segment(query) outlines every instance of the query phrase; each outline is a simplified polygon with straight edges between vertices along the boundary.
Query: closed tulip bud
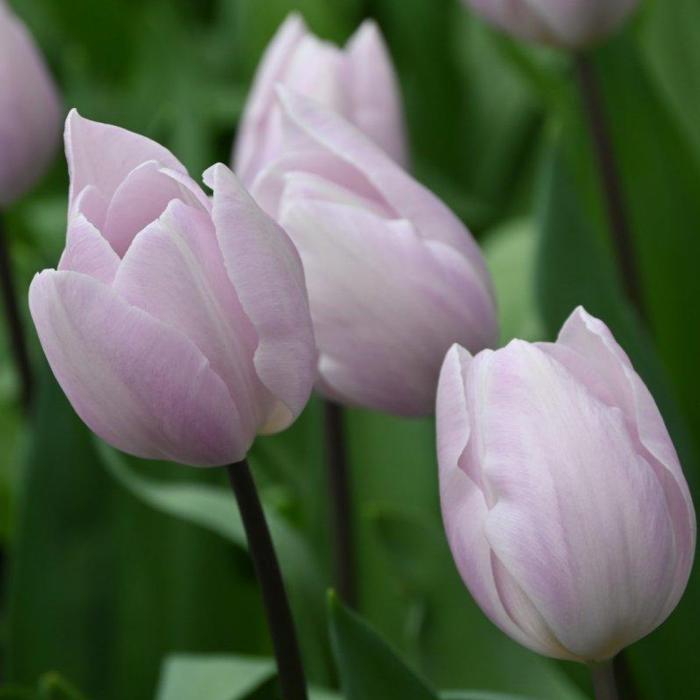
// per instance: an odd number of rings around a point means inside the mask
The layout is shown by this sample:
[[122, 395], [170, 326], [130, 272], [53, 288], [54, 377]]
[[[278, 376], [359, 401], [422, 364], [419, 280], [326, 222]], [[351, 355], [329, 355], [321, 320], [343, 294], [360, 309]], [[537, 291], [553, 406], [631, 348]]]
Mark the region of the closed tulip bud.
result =
[[463, 579], [481, 608], [505, 633], [532, 650], [553, 657], [589, 662], [605, 661], [661, 624], [676, 606], [686, 586], [694, 557], [696, 526], [693, 506], [677, 455], [654, 400], [606, 326], [579, 307], [567, 320], [555, 344], [514, 341], [503, 349], [472, 356], [461, 347], [452, 347], [443, 364], [437, 398], [438, 449], [443, 517], [451, 550]]
[[519, 38], [574, 50], [582, 49], [608, 36], [618, 29], [639, 4], [639, 0], [465, 0], [478, 13], [493, 24]]
[[399, 163], [405, 164], [408, 160], [400, 94], [392, 62], [378, 28], [372, 20], [365, 21], [343, 49], [319, 39], [309, 32], [302, 18], [293, 13], [282, 25], [268, 47], [259, 66], [239, 129], [234, 155], [234, 170], [246, 186], [250, 185], [258, 173], [281, 153], [283, 138], [280, 115], [274, 87], [280, 83], [342, 114], [364, 132]]
[[257, 433], [278, 431], [290, 424], [306, 404], [315, 377], [316, 355], [301, 262], [288, 236], [256, 205], [224, 165], [212, 166], [203, 177], [214, 193], [210, 200], [171, 153], [148, 139], [116, 127], [89, 121], [72, 112], [66, 123], [66, 149], [71, 178], [67, 242], [57, 270], [45, 270], [34, 278], [29, 293], [30, 310], [50, 366], [77, 413], [95, 433], [117, 448], [140, 457], [165, 459], [202, 467], [241, 461]]
[[460, 342], [476, 352], [497, 340], [497, 326], [490, 278], [480, 251], [467, 229], [438, 198], [415, 181], [367, 137], [337, 114], [304, 97], [280, 87], [279, 107], [287, 140], [285, 153], [258, 177], [251, 191], [261, 206], [281, 223], [296, 245], [304, 263], [312, 315], [319, 352], [319, 389], [327, 396], [341, 402], [409, 416], [433, 413], [436, 384], [443, 355], [453, 342]]
[[4, 0], [0, 0], [0, 207], [7, 206], [27, 192], [44, 173], [55, 153], [59, 140], [61, 116], [61, 108], [56, 89], [43, 60], [32, 38], [23, 24], [12, 12]]

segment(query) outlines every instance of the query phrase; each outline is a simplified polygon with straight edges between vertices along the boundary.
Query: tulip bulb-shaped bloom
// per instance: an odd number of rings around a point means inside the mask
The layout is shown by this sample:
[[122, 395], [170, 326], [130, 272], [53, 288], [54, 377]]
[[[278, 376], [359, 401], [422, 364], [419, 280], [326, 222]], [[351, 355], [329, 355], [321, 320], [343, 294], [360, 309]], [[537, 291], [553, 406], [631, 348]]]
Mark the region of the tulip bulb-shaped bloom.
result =
[[43, 175], [55, 153], [59, 140], [61, 116], [61, 109], [56, 89], [34, 42], [26, 28], [12, 12], [4, 0], [0, 0], [0, 208], [11, 203], [22, 195]]
[[282, 430], [300, 413], [307, 400], [315, 377], [316, 355], [301, 262], [288, 236], [256, 206], [225, 165], [212, 166], [203, 177], [214, 193], [211, 201], [169, 151], [148, 139], [116, 127], [89, 121], [72, 112], [66, 123], [66, 149], [71, 178], [67, 242], [57, 270], [45, 270], [33, 279], [29, 297], [31, 312], [49, 364], [77, 413], [102, 439], [130, 454], [204, 466], [221, 465], [243, 459], [256, 433]]
[[588, 662], [605, 661], [661, 624], [676, 606], [686, 586], [694, 555], [696, 532], [694, 509], [678, 458], [653, 398], [606, 326], [579, 307], [566, 322], [555, 344], [514, 341], [503, 349], [472, 356], [457, 345], [450, 350], [442, 367], [437, 400], [438, 446], [442, 508], [448, 538], [458, 569], [476, 601], [495, 624], [519, 643], [547, 656]]
[[582, 49], [606, 37], [618, 29], [638, 5], [640, 0], [464, 0], [482, 16], [495, 25], [519, 38], [574, 50]]
[[477, 245], [465, 227], [440, 200], [414, 180], [369, 139], [339, 115], [302, 96], [279, 87], [279, 108], [287, 140], [285, 153], [257, 177], [251, 192], [263, 208], [281, 223], [298, 248], [304, 265], [319, 354], [319, 390], [338, 401], [403, 415], [430, 414], [434, 409], [434, 392], [443, 356], [453, 342], [459, 342], [477, 352], [498, 339], [490, 278]]
[[309, 32], [302, 18], [293, 13], [282, 25], [268, 47], [258, 68], [247, 105], [240, 124], [234, 154], [234, 170], [246, 186], [250, 185], [258, 172], [281, 154], [283, 137], [281, 118], [275, 95], [275, 86], [279, 83], [307, 96], [340, 113], [359, 128], [399, 163], [405, 164], [408, 158], [400, 95], [394, 68], [378, 27], [371, 19], [363, 23], [343, 49], [319, 39]]

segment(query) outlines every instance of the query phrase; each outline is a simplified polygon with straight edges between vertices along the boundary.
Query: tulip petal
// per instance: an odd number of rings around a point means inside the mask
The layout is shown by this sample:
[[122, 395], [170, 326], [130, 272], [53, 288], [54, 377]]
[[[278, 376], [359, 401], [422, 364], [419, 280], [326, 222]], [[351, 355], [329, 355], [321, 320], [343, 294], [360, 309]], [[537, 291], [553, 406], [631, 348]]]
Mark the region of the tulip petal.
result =
[[[485, 522], [485, 532], [495, 555], [522, 591], [506, 597], [513, 602], [523, 594], [545, 623], [548, 630], [569, 653], [585, 661], [606, 659], [658, 624], [659, 610], [665, 608], [668, 589], [672, 588], [676, 559], [674, 535], [663, 493], [651, 465], [636, 453], [620, 411], [600, 402], [561, 365], [535, 346], [516, 341], [489, 358], [489, 374], [471, 378], [479, 390], [469, 407], [482, 407], [472, 427], [482, 445], [482, 475], [494, 503]], [[513, 616], [516, 623], [527, 611], [517, 610]]]
[[559, 361], [601, 401], [607, 405], [619, 407], [624, 416], [628, 432], [635, 443], [639, 453], [645, 456], [663, 487], [675, 529], [678, 554], [676, 584], [665, 610], [660, 615], [663, 620], [677, 603], [684, 589], [694, 558], [696, 535], [695, 514], [689, 490], [673, 444], [654, 400], [646, 386], [632, 366], [626, 354], [616, 341], [606, 325], [579, 307], [571, 315], [562, 328], [556, 344], [540, 344], [541, 349]]
[[274, 432], [288, 426], [306, 405], [316, 372], [317, 353], [309, 313], [303, 268], [298, 253], [286, 233], [258, 207], [228, 168], [219, 163], [204, 173], [204, 180], [213, 190], [213, 219], [227, 272], [243, 308], [255, 328], [259, 341], [254, 360], [259, 379], [281, 403], [269, 416], [264, 432]]
[[435, 387], [442, 357], [453, 342], [465, 340], [464, 335], [473, 320], [468, 302], [453, 292], [454, 271], [433, 253], [407, 221], [388, 221], [367, 210], [342, 204], [284, 197], [280, 222], [295, 243], [303, 260], [317, 340], [321, 354], [320, 371], [324, 390], [350, 403], [370, 406], [401, 415], [424, 415], [433, 412]]
[[392, 208], [396, 218], [410, 220], [419, 234], [427, 240], [434, 239], [450, 245], [467, 256], [486, 288], [490, 289], [491, 282], [478, 246], [462, 223], [440, 200], [401, 169], [392, 159], [356, 128], [332, 111], [280, 85], [277, 89], [278, 98], [290, 130], [290, 148], [295, 146], [301, 150], [324, 150], [335, 157], [337, 161], [356, 170], [376, 191], [375, 199], [382, 200]]
[[119, 298], [113, 290], [89, 276], [74, 272], [46, 270], [34, 278], [29, 293], [30, 308], [43, 348], [55, 375], [78, 414], [91, 429], [109, 443], [124, 451], [141, 457], [164, 459], [199, 466], [220, 465], [243, 458], [250, 444], [234, 431], [237, 424], [236, 409], [223, 382], [194, 344], [183, 335]]
[[118, 187], [131, 171], [146, 161], [155, 160], [163, 166], [185, 173], [185, 168], [166, 148], [147, 138], [119, 127], [82, 118], [74, 108], [67, 117], [65, 129], [65, 147], [71, 181], [69, 193], [70, 210], [73, 211], [75, 198], [87, 185], [93, 185], [108, 202]]
[[275, 100], [274, 86], [281, 80], [289, 60], [295, 48], [308, 31], [302, 17], [297, 13], [291, 13], [280, 27], [264, 53], [242, 116], [233, 157], [234, 169], [243, 182], [250, 184], [264, 159], [259, 157], [263, 147], [264, 128]]
[[491, 548], [483, 530], [483, 523], [488, 514], [488, 506], [484, 493], [463, 469], [464, 461], [468, 459], [467, 450], [476, 448], [471, 442], [470, 419], [465, 392], [467, 376], [473, 359], [467, 351], [455, 344], [447, 354], [441, 370], [437, 391], [436, 414], [438, 459], [440, 471], [440, 490], [443, 519], [449, 544], [459, 572], [476, 601], [493, 622], [507, 634], [526, 646], [541, 653], [549, 653], [549, 647], [536, 644], [513, 620], [506, 611], [500, 598], [493, 567]]
[[182, 333], [194, 342], [211, 364], [213, 370], [224, 380], [237, 407], [242, 423], [242, 432], [252, 438], [271, 407], [272, 398], [258, 380], [253, 363], [253, 359], [258, 340], [255, 330], [242, 308], [225, 270], [213, 225], [208, 214], [174, 199], [161, 217], [137, 235], [123, 260], [114, 283], [114, 290], [128, 302]]
[[110, 286], [120, 264], [120, 258], [96, 228], [83, 215], [79, 215], [69, 223], [65, 249], [59, 262], [58, 269], [83, 273], [88, 275]]
[[377, 24], [371, 20], [365, 20], [348, 42], [345, 75], [348, 81], [348, 86], [352, 108], [352, 121], [393, 159], [400, 166], [406, 168], [409, 160], [406, 145], [406, 138], [401, 97], [393, 66], [387, 48]]
[[181, 179], [177, 180], [170, 176], [169, 172], [178, 172], [165, 170], [155, 161], [148, 161], [138, 166], [126, 176], [116, 189], [106, 212], [102, 232], [119, 256], [123, 257], [136, 234], [160, 216], [172, 200], [179, 199], [190, 205], [199, 206], [200, 199], [194, 195], [197, 185], [192, 181], [190, 186], [184, 186], [183, 181], [190, 180], [189, 176], [183, 173], [179, 173]]

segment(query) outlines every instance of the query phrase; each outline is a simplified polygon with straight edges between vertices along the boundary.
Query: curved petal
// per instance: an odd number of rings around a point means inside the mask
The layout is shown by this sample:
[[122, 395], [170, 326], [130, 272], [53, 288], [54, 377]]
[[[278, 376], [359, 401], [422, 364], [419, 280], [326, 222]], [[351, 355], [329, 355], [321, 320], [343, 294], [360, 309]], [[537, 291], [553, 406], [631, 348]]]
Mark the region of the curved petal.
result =
[[[108, 202], [121, 183], [131, 171], [146, 161], [155, 160], [163, 166], [182, 172], [186, 172], [184, 167], [166, 148], [147, 138], [119, 127], [82, 118], [74, 108], [67, 117], [64, 138], [70, 177], [70, 188], [69, 192], [70, 212], [74, 210], [74, 199], [88, 185], [93, 185]], [[99, 222], [92, 222], [99, 226]]]
[[471, 343], [477, 335], [472, 327], [474, 275], [467, 264], [459, 270], [449, 266], [453, 261], [436, 256], [407, 221], [388, 221], [367, 210], [343, 204], [285, 197], [279, 221], [295, 243], [303, 260], [316, 336], [321, 355], [320, 372], [324, 389], [348, 402], [404, 415], [424, 415], [433, 412], [435, 387], [444, 353], [453, 342]]
[[654, 400], [646, 386], [633, 368], [625, 352], [618, 344], [605, 324], [579, 307], [571, 315], [562, 328], [556, 344], [540, 344], [541, 349], [559, 362], [598, 399], [607, 405], [618, 407], [623, 413], [627, 430], [637, 449], [653, 468], [664, 490], [675, 531], [678, 550], [676, 583], [662, 619], [675, 607], [685, 587], [693, 562], [696, 538], [695, 514], [689, 490], [673, 444]]
[[307, 403], [316, 375], [317, 354], [309, 310], [303, 269], [298, 253], [286, 233], [258, 207], [228, 168], [219, 163], [205, 172], [204, 180], [213, 190], [213, 219], [219, 244], [228, 274], [243, 308], [255, 328], [259, 341], [253, 362], [261, 381], [281, 403], [284, 410], [279, 407], [269, 416], [264, 432], [274, 432], [288, 426], [299, 414]]
[[501, 602], [494, 572], [491, 549], [484, 533], [484, 524], [488, 515], [488, 505], [482, 490], [464, 470], [464, 461], [469, 459], [468, 450], [475, 450], [471, 427], [472, 420], [467, 405], [467, 377], [474, 360], [466, 350], [456, 345], [447, 353], [441, 371], [437, 390], [436, 411], [437, 444], [440, 480], [441, 509], [448, 541], [459, 572], [466, 586], [486, 615], [504, 632], [524, 645], [540, 653], [549, 654], [552, 649], [536, 644], [512, 619]]
[[68, 224], [66, 246], [59, 262], [58, 269], [86, 274], [106, 284], [111, 285], [120, 263], [119, 257], [97, 229], [83, 216], [83, 215], [79, 215]]
[[308, 32], [302, 17], [297, 13], [291, 13], [280, 27], [267, 48], [261, 60], [242, 116], [233, 156], [233, 168], [243, 182], [250, 183], [262, 166], [258, 157], [263, 146], [261, 141], [270, 110], [275, 101], [274, 85], [280, 81], [290, 57], [298, 43]]
[[394, 68], [387, 48], [377, 24], [371, 20], [365, 20], [351, 38], [346, 47], [345, 76], [348, 81], [348, 88], [350, 95], [351, 120], [395, 161], [406, 169], [409, 160], [401, 97]]
[[422, 238], [442, 241], [466, 255], [470, 260], [483, 284], [490, 290], [491, 283], [483, 258], [476, 243], [469, 232], [459, 220], [438, 198], [403, 171], [392, 159], [362, 133], [338, 115], [303, 96], [292, 92], [281, 86], [277, 86], [278, 98], [290, 132], [290, 147], [302, 148], [303, 142], [307, 142], [304, 150], [322, 149], [335, 157], [338, 162], [352, 167], [368, 181], [379, 195], [395, 212], [395, 218], [410, 220]]
[[59, 142], [61, 115], [62, 108], [56, 88], [43, 59], [34, 41], [27, 29], [6, 4], [0, 2], [0, 154], [0, 207], [5, 207], [28, 191], [45, 172], [56, 153]]
[[114, 290], [128, 302], [182, 333], [195, 343], [227, 386], [230, 394], [238, 409], [242, 431], [251, 441], [271, 408], [272, 398], [256, 376], [253, 359], [258, 340], [255, 330], [242, 308], [225, 270], [212, 222], [206, 213], [174, 200], [162, 216], [137, 235], [122, 262], [114, 282]]
[[[147, 161], [130, 172], [117, 187], [106, 211], [104, 223], [101, 229], [103, 234], [119, 256], [123, 257], [137, 233], [154, 221], [161, 215], [172, 200], [180, 199], [193, 206], [200, 206], [201, 199], [194, 194], [198, 186], [185, 173], [163, 169], [157, 161]], [[173, 178], [170, 173], [177, 174], [178, 179]]]
[[664, 494], [650, 464], [638, 455], [625, 427], [621, 412], [598, 401], [556, 361], [534, 346], [517, 341], [492, 356], [483, 380], [473, 379], [480, 388], [469, 409], [481, 408], [473, 426], [482, 438], [481, 472], [493, 500], [484, 529], [494, 554], [521, 590], [509, 593], [512, 601], [524, 595], [550, 632], [571, 655], [586, 661], [607, 659], [656, 627], [674, 584], [678, 552]]
[[29, 304], [42, 346], [55, 375], [77, 413], [95, 433], [117, 448], [140, 457], [165, 459], [197, 466], [215, 466], [241, 460], [251, 443], [237, 432], [238, 418], [226, 386], [194, 344], [183, 335], [119, 298], [113, 290], [93, 278], [74, 272], [46, 270], [35, 277], [30, 288]]

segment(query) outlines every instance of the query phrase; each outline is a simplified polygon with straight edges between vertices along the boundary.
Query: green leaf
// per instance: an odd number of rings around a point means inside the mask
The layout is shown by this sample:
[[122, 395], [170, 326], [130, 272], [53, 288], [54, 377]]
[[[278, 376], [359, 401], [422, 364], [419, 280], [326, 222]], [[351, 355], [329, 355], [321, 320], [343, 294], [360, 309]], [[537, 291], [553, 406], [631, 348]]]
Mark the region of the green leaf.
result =
[[444, 700], [532, 700], [531, 698], [527, 698], [524, 696], [489, 692], [483, 691], [449, 691], [441, 694], [441, 699]]
[[[276, 668], [274, 660], [269, 658], [240, 657], [228, 655], [174, 655], [167, 659], [163, 666], [156, 700], [248, 700], [278, 700], [279, 692], [276, 680]], [[309, 692], [311, 700], [340, 700], [336, 693], [311, 687]]]
[[275, 675], [275, 666], [273, 660], [227, 656], [175, 655], [167, 659], [163, 667], [156, 700], [199, 700], [203, 698], [207, 700], [241, 700]]
[[328, 598], [328, 605], [332, 644], [340, 676], [343, 692], [347, 700], [366, 700], [370, 698], [380, 698], [388, 700], [438, 700], [438, 696], [427, 683], [412, 671], [366, 622], [343, 606], [332, 592]]

